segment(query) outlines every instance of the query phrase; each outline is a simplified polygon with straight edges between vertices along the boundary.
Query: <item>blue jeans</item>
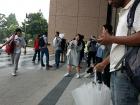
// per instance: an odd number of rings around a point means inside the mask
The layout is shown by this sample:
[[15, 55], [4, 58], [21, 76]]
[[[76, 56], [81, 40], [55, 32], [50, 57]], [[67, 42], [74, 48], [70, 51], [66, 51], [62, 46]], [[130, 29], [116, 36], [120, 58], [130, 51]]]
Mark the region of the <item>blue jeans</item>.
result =
[[49, 55], [48, 48], [41, 48], [41, 65], [44, 65], [43, 59], [44, 53], [46, 57], [46, 65], [49, 65]]
[[125, 72], [124, 70], [123, 73], [120, 69], [119, 71], [112, 72], [111, 75], [111, 92], [113, 105], [138, 105], [138, 97], [139, 93], [138, 91], [133, 85]]
[[60, 55], [62, 52], [62, 50], [56, 50], [55, 53], [55, 62], [57, 67], [59, 67], [60, 59]]

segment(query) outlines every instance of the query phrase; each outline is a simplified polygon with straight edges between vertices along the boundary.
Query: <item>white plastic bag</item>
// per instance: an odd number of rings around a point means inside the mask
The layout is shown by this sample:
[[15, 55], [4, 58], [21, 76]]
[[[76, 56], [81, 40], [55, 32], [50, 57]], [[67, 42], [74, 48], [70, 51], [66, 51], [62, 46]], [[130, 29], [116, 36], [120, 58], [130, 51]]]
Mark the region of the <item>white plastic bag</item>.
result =
[[[85, 105], [86, 101], [85, 98], [86, 90], [85, 92], [86, 88], [86, 84], [83, 84], [83, 85], [73, 91], [72, 92], [73, 97], [75, 101], [76, 105]], [[77, 100], [77, 101], [76, 102], [76, 100]]]
[[[91, 82], [87, 84], [84, 83], [84, 84], [72, 91], [72, 95], [75, 101], [76, 105], [110, 105], [111, 99], [111, 93], [109, 88], [104, 84], [98, 84], [97, 81], [96, 82], [92, 83], [94, 82]], [[96, 76], [95, 77], [96, 79]]]

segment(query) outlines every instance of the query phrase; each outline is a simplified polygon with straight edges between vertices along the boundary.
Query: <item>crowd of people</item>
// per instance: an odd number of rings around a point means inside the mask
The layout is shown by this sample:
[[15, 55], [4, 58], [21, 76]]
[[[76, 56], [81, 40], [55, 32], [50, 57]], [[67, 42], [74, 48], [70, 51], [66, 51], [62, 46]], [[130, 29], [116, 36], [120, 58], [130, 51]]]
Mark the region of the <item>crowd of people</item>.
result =
[[[98, 77], [99, 83], [102, 82], [102, 76], [106, 77], [104, 81], [105, 82], [107, 82], [107, 85], [110, 86], [112, 98], [112, 101], [113, 105], [138, 105], [138, 101], [139, 91], [138, 89], [132, 80], [126, 72], [126, 66], [128, 65], [123, 65], [123, 63], [119, 65], [119, 68], [115, 68], [115, 67], [119, 62], [124, 55], [125, 55], [126, 47], [133, 46], [138, 46], [139, 48], [140, 40], [140, 6], [139, 4], [135, 13], [135, 20], [133, 25], [133, 29], [129, 36], [128, 37], [128, 32], [129, 28], [127, 22], [129, 22], [127, 19], [129, 15], [127, 14], [134, 3], [135, 0], [108, 0], [109, 4], [111, 4], [116, 8], [121, 8], [119, 16], [119, 20], [116, 32], [116, 35], [113, 35], [112, 30], [112, 26], [107, 24], [103, 25], [101, 34], [96, 38], [93, 34], [86, 42], [84, 39], [84, 35], [78, 34], [70, 41], [66, 41], [65, 37], [64, 39], [64, 34], [57, 32], [56, 33], [53, 42], [53, 46], [55, 50], [55, 67], [57, 70], [60, 66], [60, 62], [66, 62], [67, 66], [67, 73], [63, 75], [66, 77], [71, 75], [72, 67], [73, 66], [75, 66], [77, 72], [76, 74], [76, 78], [80, 78], [80, 74], [81, 64], [83, 60], [85, 60], [88, 68], [87, 73], [89, 74], [93, 73], [93, 70], [96, 69]], [[48, 45], [48, 34], [47, 32], [42, 35], [37, 35], [34, 41], [34, 50], [35, 52], [32, 60], [34, 64], [36, 59], [37, 53], [38, 55], [38, 62], [41, 62], [41, 67], [46, 67], [46, 69], [48, 69], [53, 66], [49, 64], [49, 53], [47, 45]], [[11, 36], [10, 39], [1, 46], [0, 47], [1, 48], [7, 44], [12, 40], [14, 40], [15, 44], [14, 52], [11, 55], [12, 59], [12, 63], [15, 64], [13, 73], [11, 75], [16, 76], [18, 68], [18, 64], [21, 52], [22, 47], [26, 48], [26, 44], [24, 39], [21, 34], [21, 29], [17, 28], [19, 29], [16, 29], [14, 35]], [[46, 61], [45, 64], [43, 60], [45, 54]], [[138, 82], [135, 84], [139, 84]], [[107, 75], [103, 75], [106, 74], [107, 72]], [[139, 64], [138, 62], [137, 65]], [[111, 79], [110, 77], [111, 74]]]
[[[68, 72], [63, 76], [69, 76], [71, 72], [72, 68], [72, 66], [75, 66], [77, 71], [76, 78], [80, 78], [80, 71], [81, 67], [80, 65], [83, 59], [84, 60], [87, 62], [87, 66], [88, 68], [93, 67], [96, 63], [101, 62], [104, 56], [104, 54], [105, 46], [98, 43], [96, 37], [91, 35], [91, 37], [86, 42], [84, 39], [84, 35], [78, 34], [70, 41], [67, 41], [65, 38], [63, 33], [56, 32], [56, 33], [53, 40], [52, 45], [54, 49], [55, 57], [54, 55], [55, 60], [55, 64], [54, 67], [57, 69], [60, 67], [60, 63], [67, 63], [67, 68]], [[53, 66], [49, 64], [49, 59], [48, 40], [48, 33], [46, 32], [42, 34], [37, 34], [34, 39], [34, 44], [33, 49], [34, 47], [34, 52], [32, 60], [32, 61], [34, 64], [37, 60], [41, 65], [41, 67], [46, 67], [47, 70]], [[21, 53], [21, 49], [22, 47], [25, 48], [25, 51], [23, 52], [26, 52], [26, 44], [24, 37], [22, 35], [22, 30], [19, 28], [17, 28], [14, 34], [10, 36], [9, 40], [6, 41], [1, 47], [5, 46], [13, 41], [15, 42], [13, 54], [11, 52], [12, 64], [15, 65], [14, 70], [12, 73], [13, 76], [17, 76], [18, 64]], [[110, 26], [106, 25], [103, 27], [107, 29]], [[112, 28], [111, 29], [112, 31]]]

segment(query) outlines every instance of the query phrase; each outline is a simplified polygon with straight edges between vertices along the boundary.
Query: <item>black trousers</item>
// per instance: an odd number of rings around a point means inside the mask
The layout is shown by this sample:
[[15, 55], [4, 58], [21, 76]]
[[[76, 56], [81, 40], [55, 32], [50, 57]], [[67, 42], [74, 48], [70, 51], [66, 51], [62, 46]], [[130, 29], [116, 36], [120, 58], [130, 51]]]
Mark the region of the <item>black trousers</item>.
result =
[[96, 52], [89, 51], [88, 54], [87, 62], [88, 66], [89, 67], [90, 67], [91, 61], [92, 59], [92, 63], [95, 64], [96, 60]]
[[36, 49], [34, 54], [33, 57], [32, 61], [35, 61], [36, 59], [37, 54], [38, 56], [38, 61], [40, 61], [40, 49]]

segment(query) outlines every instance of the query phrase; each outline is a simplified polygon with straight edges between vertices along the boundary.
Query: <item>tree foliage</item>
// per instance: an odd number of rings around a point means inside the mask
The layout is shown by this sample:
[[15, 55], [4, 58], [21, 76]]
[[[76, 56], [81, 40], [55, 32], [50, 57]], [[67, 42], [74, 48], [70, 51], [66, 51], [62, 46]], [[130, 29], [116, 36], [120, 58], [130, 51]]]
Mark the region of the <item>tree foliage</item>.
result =
[[[43, 16], [42, 12], [40, 11], [36, 13], [29, 13], [24, 20], [23, 24], [22, 22], [22, 27], [21, 27], [24, 32], [26, 36], [26, 39], [31, 39], [35, 36], [33, 35], [40, 34], [41, 34], [48, 31], [48, 25], [47, 21]], [[12, 13], [7, 17], [6, 18], [5, 14], [0, 13], [0, 42], [5, 38], [13, 33], [16, 28], [19, 27], [18, 20], [17, 22], [16, 15]]]
[[15, 14], [12, 14], [12, 13], [6, 18], [7, 22], [6, 20], [7, 32], [7, 34], [9, 34], [13, 33], [16, 28], [20, 26], [19, 25], [16, 18]]
[[26, 20], [24, 22], [23, 24], [22, 22], [23, 26], [23, 30], [25, 31], [26, 35], [28, 38], [32, 38], [37, 34], [41, 34], [47, 31], [48, 29], [48, 25], [47, 21], [43, 16], [42, 12], [39, 12], [35, 13], [31, 13], [27, 15], [26, 16]]
[[0, 40], [1, 42], [3, 38], [4, 39], [7, 33], [6, 20], [6, 16], [5, 15], [0, 13]]
[[5, 15], [0, 13], [0, 29], [5, 28], [6, 24], [6, 19]]
[[11, 14], [7, 17], [6, 18], [5, 14], [1, 14], [0, 12], [0, 41], [1, 41], [8, 36], [13, 33], [15, 29], [19, 26], [17, 21], [16, 18], [15, 14]]

